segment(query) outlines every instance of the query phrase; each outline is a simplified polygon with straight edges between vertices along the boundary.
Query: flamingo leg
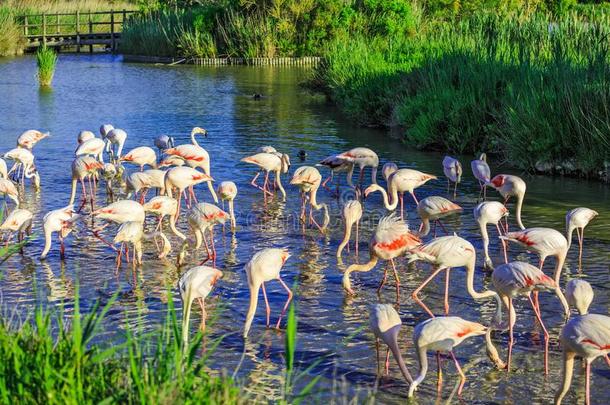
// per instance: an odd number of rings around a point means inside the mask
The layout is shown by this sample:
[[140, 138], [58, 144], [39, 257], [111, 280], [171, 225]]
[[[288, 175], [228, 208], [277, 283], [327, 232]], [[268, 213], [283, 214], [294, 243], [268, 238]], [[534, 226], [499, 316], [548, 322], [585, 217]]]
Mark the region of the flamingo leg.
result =
[[278, 321], [276, 325], [276, 329], [279, 329], [281, 319], [285, 313], [289, 305], [289, 304], [293, 297], [293, 293], [290, 289], [281, 278], [278, 275], [278, 279], [282, 285], [286, 290], [288, 294], [288, 298], [286, 302], [278, 319]]
[[457, 194], [457, 182], [455, 182], [454, 187], [454, 196], [453, 194], [454, 199], [456, 198]]
[[[505, 263], [508, 263], [507, 250], [506, 241], [502, 239], [501, 240], [501, 241], [503, 249]], [[496, 227], [500, 236], [502, 233], [500, 229], [500, 227], [497, 222], [496, 225]]]
[[212, 253], [213, 267], [215, 267], [216, 253], [214, 240], [213, 227], [209, 229], [211, 242]]
[[402, 221], [404, 218], [404, 193], [401, 193], [400, 198], [400, 203], [401, 215], [400, 217]]
[[206, 318], [207, 314], [205, 308], [205, 304], [203, 298], [199, 297], [198, 300], [202, 313], [201, 329], [202, 333], [205, 332], [206, 326]]
[[389, 360], [390, 352], [389, 347], [387, 350], [386, 348], [386, 352], [385, 369], [385, 375], [388, 376], [389, 374]]
[[440, 351], [436, 351], [437, 365], [437, 393], [440, 395], [442, 388], [443, 377], [442, 370], [442, 363]]
[[590, 403], [590, 383], [591, 365], [591, 361], [587, 359], [586, 361], [585, 380], [585, 388], [586, 394], [585, 401], [585, 405], [589, 405]]
[[397, 302], [399, 302], [400, 294], [400, 280], [393, 258], [390, 259], [391, 266], [392, 264], [393, 272], [395, 277], [396, 285], [396, 296]]
[[377, 337], [375, 343], [376, 349], [376, 353], [377, 371], [377, 375], [379, 378], [380, 370], [379, 353], [379, 340]]
[[548, 364], [549, 334], [542, 321], [541, 315], [539, 311], [535, 306], [533, 301], [531, 297], [532, 296], [528, 294], [528, 298], [534, 310], [535, 315], [537, 319], [543, 330], [545, 341], [544, 364], [545, 371], [545, 375], [548, 375]]
[[381, 289], [385, 283], [387, 279], [387, 262], [386, 265], [384, 267], [384, 274], [381, 282], [377, 290], [378, 295], [379, 294]]
[[266, 191], [264, 187], [259, 186], [256, 182], [257, 178], [260, 176], [260, 172], [257, 172], [257, 173], [252, 180], [250, 184], [260, 190], [264, 192], [265, 194], [269, 192], [267, 191]]
[[440, 220], [437, 220], [438, 223], [441, 227], [446, 235], [449, 235], [449, 233], [443, 224]]
[[460, 376], [460, 384], [458, 390], [458, 396], [461, 396], [462, 390], [466, 381], [466, 378], [453, 351], [449, 352], [453, 360], [457, 370]]
[[444, 297], [445, 315], [448, 316], [449, 314], [449, 288], [450, 272], [451, 268], [448, 267], [446, 270], [445, 287], [445, 299]]
[[197, 198], [194, 192], [194, 188], [193, 186], [189, 186], [189, 192], [192, 199], [195, 203], [199, 203], [198, 202]]
[[579, 243], [579, 268], [582, 268], [582, 255], [584, 239], [584, 226], [579, 233], [579, 228], [577, 228], [578, 237]]
[[65, 249], [63, 237], [60, 234], [59, 238], [60, 244], [60, 259], [63, 260], [65, 259]]
[[[324, 188], [328, 191], [332, 193], [334, 192], [327, 186], [327, 183], [331, 180], [332, 176], [333, 175], [330, 175], [324, 180], [325, 181], [321, 184], [323, 188]], [[332, 174], [332, 170], [331, 173]]]
[[514, 340], [513, 339], [513, 323], [511, 319], [510, 320], [512, 309], [512, 298], [508, 298], [509, 306], [508, 313], [509, 311], [509, 335], [508, 352], [507, 367], [506, 365], [507, 371], [508, 372], [510, 372], [510, 368], [512, 357], [512, 349]]
[[444, 268], [440, 267], [436, 269], [435, 269], [429, 277], [412, 293], [412, 297], [414, 301], [424, 309], [430, 316], [434, 318], [435, 316], [430, 310], [423, 302], [423, 301], [419, 299], [418, 294], [426, 285], [440, 273], [443, 269]]
[[266, 307], [266, 325], [268, 329], [270, 326], [270, 316], [271, 310], [269, 305], [267, 296], [264, 281], [262, 284], [262, 289]]
[[355, 246], [355, 250], [356, 258], [358, 258], [359, 248], [359, 224], [360, 220], [356, 221], [356, 235]]
[[417, 205], [419, 204], [418, 200], [413, 191], [410, 191], [410, 193], [416, 204]]

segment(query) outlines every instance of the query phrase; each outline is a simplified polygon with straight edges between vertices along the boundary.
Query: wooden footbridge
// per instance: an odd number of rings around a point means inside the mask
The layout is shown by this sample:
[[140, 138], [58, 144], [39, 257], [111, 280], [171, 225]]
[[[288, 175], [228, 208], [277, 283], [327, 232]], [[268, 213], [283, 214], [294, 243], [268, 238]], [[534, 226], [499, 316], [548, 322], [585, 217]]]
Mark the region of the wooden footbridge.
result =
[[123, 25], [135, 11], [126, 10], [100, 12], [84, 12], [22, 15], [19, 19], [23, 36], [26, 42], [26, 51], [33, 51], [44, 45], [55, 48], [75, 48], [76, 52], [80, 52], [84, 49], [93, 52], [95, 46], [101, 46], [114, 52], [117, 48], [121, 35]]

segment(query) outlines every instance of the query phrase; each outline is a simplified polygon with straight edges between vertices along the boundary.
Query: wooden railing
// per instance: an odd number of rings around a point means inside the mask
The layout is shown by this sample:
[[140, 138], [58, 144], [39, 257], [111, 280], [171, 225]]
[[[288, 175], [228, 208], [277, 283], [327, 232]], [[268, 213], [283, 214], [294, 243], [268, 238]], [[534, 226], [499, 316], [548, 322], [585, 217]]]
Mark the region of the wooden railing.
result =
[[102, 45], [108, 47], [114, 52], [117, 46], [124, 23], [135, 11], [129, 10], [111, 11], [96, 12], [50, 13], [24, 15], [19, 17], [20, 26], [24, 37], [27, 42], [27, 49], [33, 49], [44, 45], [52, 47], [76, 46], [76, 51], [80, 52], [82, 46], [88, 46], [91, 53], [94, 45]]

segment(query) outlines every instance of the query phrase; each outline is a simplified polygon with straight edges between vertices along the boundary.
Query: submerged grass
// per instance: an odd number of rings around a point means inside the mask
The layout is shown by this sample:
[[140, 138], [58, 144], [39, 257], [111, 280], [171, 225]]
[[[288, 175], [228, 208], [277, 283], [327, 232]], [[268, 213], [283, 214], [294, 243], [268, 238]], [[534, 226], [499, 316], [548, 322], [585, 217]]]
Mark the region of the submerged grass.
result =
[[153, 333], [140, 333], [127, 325], [119, 344], [107, 341], [102, 345], [100, 335], [103, 320], [115, 301], [115, 296], [104, 305], [98, 300], [87, 315], [81, 315], [77, 293], [72, 311], [66, 309], [53, 316], [48, 310], [38, 307], [31, 318], [23, 322], [10, 321], [6, 316], [0, 319], [0, 396], [2, 403], [89, 403], [241, 403], [240, 390], [230, 379], [210, 376], [204, 369], [206, 357], [199, 356], [203, 336], [199, 332], [183, 356], [179, 328], [170, 296], [165, 324]]
[[398, 39], [360, 37], [348, 42], [335, 42], [329, 48], [325, 64], [318, 69], [309, 85], [322, 90], [350, 116], [363, 125], [402, 128], [405, 142], [417, 147], [439, 149], [454, 153], [496, 152], [517, 167], [528, 170], [557, 170], [598, 176], [606, 167], [610, 153], [610, 42], [610, 19], [607, 14], [590, 20], [574, 14], [554, 19], [547, 15], [537, 13], [530, 15], [476, 15], [449, 23], [431, 20], [415, 35]]
[[55, 71], [57, 60], [57, 55], [54, 50], [45, 46], [41, 46], [37, 51], [36, 56], [38, 70], [37, 75], [41, 87], [47, 87], [51, 85]]

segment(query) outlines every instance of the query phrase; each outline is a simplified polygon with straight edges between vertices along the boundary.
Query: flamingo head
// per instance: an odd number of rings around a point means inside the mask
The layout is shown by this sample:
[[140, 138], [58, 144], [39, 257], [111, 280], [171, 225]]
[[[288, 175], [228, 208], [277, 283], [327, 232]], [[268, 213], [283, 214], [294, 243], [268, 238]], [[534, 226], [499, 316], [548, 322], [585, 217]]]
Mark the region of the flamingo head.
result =
[[[207, 130], [204, 129], [200, 127], [194, 127], [191, 132], [191, 135], [200, 134], [207, 138], [207, 134], [208, 134]], [[173, 144], [173, 140], [172, 138], [172, 142]]]
[[506, 176], [502, 175], [496, 175], [496, 176], [492, 178], [488, 185], [490, 185], [496, 189], [501, 187], [505, 184], [506, 180]]

